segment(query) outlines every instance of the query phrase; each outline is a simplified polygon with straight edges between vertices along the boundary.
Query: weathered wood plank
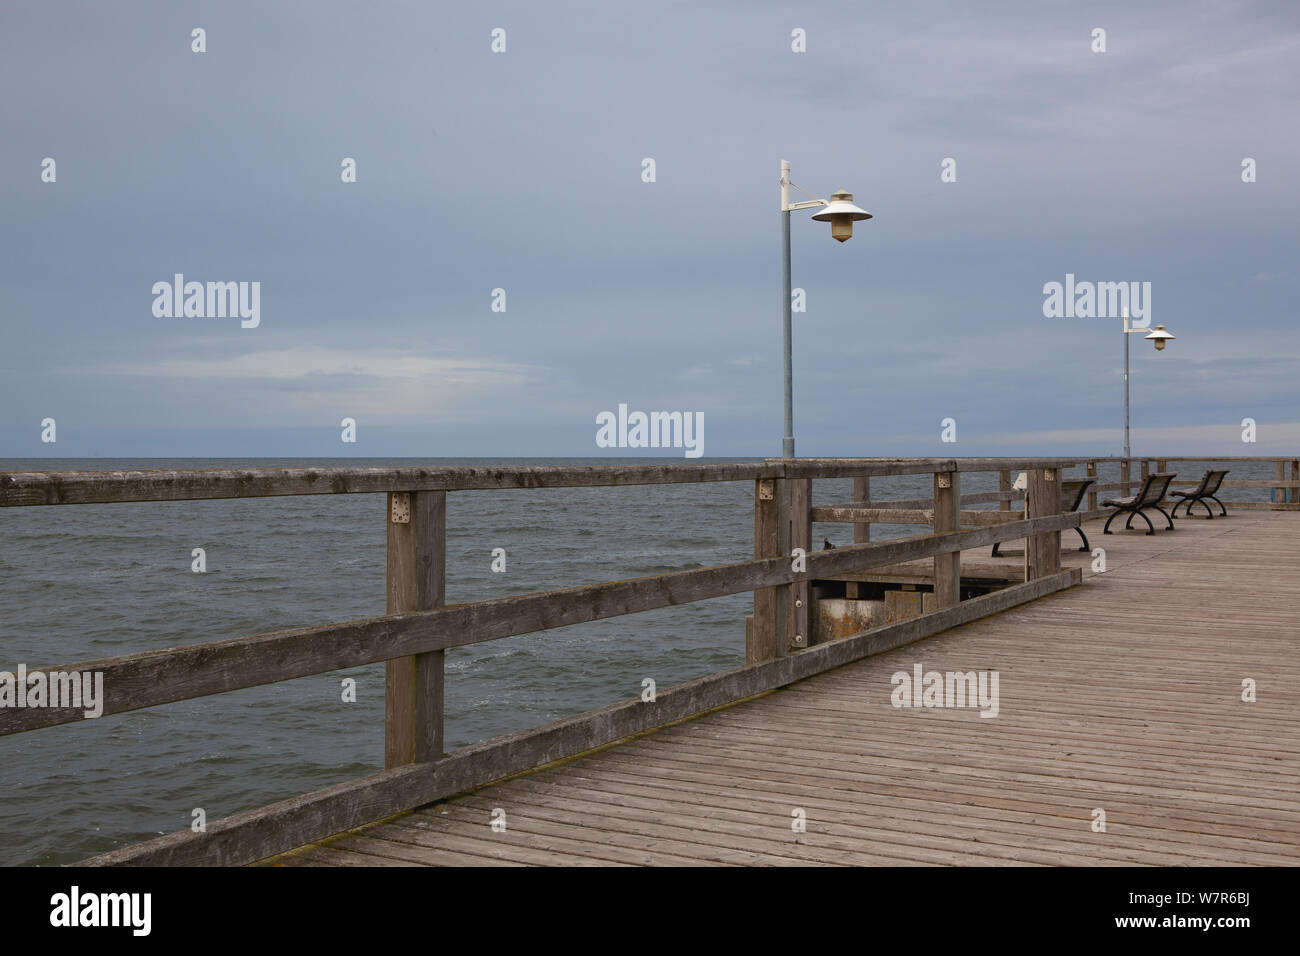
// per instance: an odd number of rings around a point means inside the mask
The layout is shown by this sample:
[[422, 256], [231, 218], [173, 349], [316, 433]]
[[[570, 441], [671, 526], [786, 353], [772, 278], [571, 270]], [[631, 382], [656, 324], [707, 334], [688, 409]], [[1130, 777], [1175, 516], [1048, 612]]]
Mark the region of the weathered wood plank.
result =
[[[1058, 515], [1061, 507], [1060, 469], [1033, 468], [1027, 471], [1028, 483], [1026, 503], [1026, 515], [1032, 519]], [[1060, 531], [1028, 535], [1026, 539], [1025, 563], [1027, 580], [1056, 574], [1060, 569]]]
[[763, 463], [706, 464], [656, 463], [630, 466], [538, 466], [423, 468], [371, 468], [235, 469], [90, 472], [0, 472], [0, 507], [170, 500], [192, 500], [306, 495], [610, 486], [752, 480], [782, 475], [782, 466]]
[[[854, 477], [853, 482], [853, 496], [855, 505], [863, 507], [870, 507], [870, 477]], [[869, 542], [871, 537], [870, 522], [864, 521], [854, 523], [854, 543], [864, 543]]]
[[[806, 554], [812, 550], [810, 510], [811, 506], [812, 479], [802, 478], [788, 480], [789, 490], [789, 554], [795, 548], [802, 548]], [[789, 646], [793, 648], [807, 647], [811, 643], [810, 630], [810, 609], [811, 593], [808, 575], [799, 575], [788, 590], [787, 599], [791, 624]]]
[[[861, 508], [850, 506], [813, 507], [811, 514], [814, 521], [832, 523], [855, 523], [865, 521], [872, 523], [913, 525], [934, 524], [935, 511], [931, 509], [897, 509]], [[961, 510], [959, 514], [961, 526], [990, 526], [1004, 524], [1010, 521], [1023, 520], [1017, 512], [984, 510]]]
[[[954, 472], [934, 474], [933, 481], [933, 494], [935, 503], [933, 529], [937, 534], [958, 531], [961, 522], [960, 502], [960, 473]], [[936, 555], [933, 560], [934, 566], [934, 599], [937, 607], [949, 607], [959, 603], [961, 578], [960, 565], [961, 555], [959, 550], [949, 553]]]
[[[445, 604], [446, 491], [389, 494], [387, 498], [387, 610], [390, 615], [435, 609]], [[442, 755], [444, 736], [444, 650], [439, 649], [386, 662], [385, 701], [385, 768], [391, 768], [405, 764], [429, 762]]]
[[[996, 459], [801, 459], [791, 462], [775, 459], [762, 462], [709, 464], [657, 463], [640, 465], [464, 467], [438, 468], [379, 468], [345, 467], [289, 469], [232, 469], [136, 471], [0, 472], [0, 507], [170, 500], [194, 500], [304, 495], [609, 486], [753, 480], [765, 478], [822, 478], [923, 474], [942, 470], [983, 471], [1006, 467], [1024, 467], [1026, 463]], [[1073, 461], [1043, 460], [1042, 466], [1070, 467]]]
[[1017, 459], [979, 458], [957, 459], [857, 459], [800, 458], [795, 460], [767, 459], [766, 464], [784, 464], [783, 478], [846, 478], [925, 474], [952, 471], [972, 472], [997, 470], [1005, 468], [1023, 470], [1031, 467], [1048, 468], [1068, 468], [1077, 464], [1077, 459]]
[[[755, 588], [753, 596], [753, 625], [747, 634], [752, 640], [746, 645], [746, 662], [751, 664], [772, 660], [779, 656], [778, 646], [785, 646], [785, 620], [780, 611], [781, 597], [776, 586]], [[755, 482], [754, 527], [754, 555], [755, 559], [781, 560], [781, 507], [780, 496], [785, 493], [785, 482], [775, 479], [763, 479]]]
[[[429, 611], [314, 627], [43, 669], [103, 672], [105, 697], [103, 715], [107, 715], [396, 658], [764, 588], [778, 589], [797, 579], [788, 555], [734, 564], [444, 607]], [[1077, 526], [1080, 517], [1074, 513], [943, 535], [925, 535], [809, 553], [807, 578], [814, 579], [1020, 538], [1034, 531], [1056, 531]], [[0, 736], [83, 719], [83, 711], [76, 708], [1, 708]], [[788, 527], [777, 518], [777, 535], [788, 535]], [[788, 620], [782, 607], [776, 608], [782, 622]]]
[[185, 831], [91, 858], [84, 865], [234, 865], [252, 862], [477, 786], [595, 748], [632, 735], [779, 687], [1074, 585], [1082, 578], [1077, 568], [1056, 575], [1002, 590], [897, 624], [822, 645], [778, 659], [703, 678], [659, 692], [654, 703], [633, 700], [455, 751], [431, 764], [407, 765], [210, 823], [205, 834]]

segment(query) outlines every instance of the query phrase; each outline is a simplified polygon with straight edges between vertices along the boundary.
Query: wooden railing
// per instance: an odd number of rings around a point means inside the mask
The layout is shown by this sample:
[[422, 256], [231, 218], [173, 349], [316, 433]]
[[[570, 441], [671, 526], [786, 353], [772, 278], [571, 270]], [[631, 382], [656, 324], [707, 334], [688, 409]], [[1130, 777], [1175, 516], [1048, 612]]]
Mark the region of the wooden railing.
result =
[[[1098, 505], [1113, 492], [1125, 497], [1134, 493], [1150, 472], [1167, 472], [1171, 463], [1188, 462], [1228, 466], [1241, 462], [1265, 462], [1274, 464], [1275, 479], [1226, 479], [1221, 488], [1271, 489], [1271, 500], [1267, 502], [1223, 498], [1227, 506], [1249, 510], [1300, 510], [1300, 459], [1263, 456], [1209, 457], [1192, 457], [1144, 458], [1100, 457], [1075, 459], [1072, 464], [1085, 466], [1086, 476], [1066, 476], [1066, 481], [1079, 477], [1097, 478], [1101, 462], [1118, 464], [1121, 480], [1109, 482], [1096, 481], [1087, 491], [1085, 506], [1079, 510], [1084, 519], [1108, 515], [1112, 510]], [[883, 502], [871, 501], [869, 478], [855, 480], [853, 503], [839, 506], [825, 506], [812, 509], [812, 520], [822, 522], [855, 521], [855, 541], [870, 540], [870, 524], [932, 524], [936, 498], [921, 498]], [[998, 503], [998, 511], [962, 510], [960, 520], [963, 525], [985, 525], [1001, 523], [1014, 517], [1012, 503], [1025, 501], [1025, 492], [1011, 490], [1016, 466], [998, 470], [1000, 491], [960, 495], [960, 505]], [[1194, 487], [1201, 481], [1201, 470], [1172, 480], [1171, 487]], [[1138, 465], [1139, 473], [1134, 477], [1132, 465]], [[1286, 478], [1288, 463], [1291, 479]]]
[[[1274, 464], [1274, 479], [1225, 479], [1222, 489], [1271, 489], [1271, 502], [1223, 498], [1227, 506], [1248, 510], [1300, 510], [1300, 459], [1262, 456], [1177, 457], [1125, 459], [1121, 457], [1080, 458], [1078, 463], [1086, 465], [1086, 476], [1097, 477], [1099, 463], [1117, 463], [1120, 474], [1119, 481], [1095, 483], [1087, 493], [1086, 509], [1080, 509], [1086, 518], [1108, 514], [1108, 509], [1098, 507], [1099, 501], [1107, 497], [1107, 492], [1116, 492], [1123, 496], [1134, 494], [1148, 474], [1179, 470], [1178, 462], [1198, 462], [1198, 470], [1194, 473], [1181, 474], [1171, 483], [1171, 487], [1199, 485], [1202, 475], [1199, 464], [1222, 465], [1231, 470], [1234, 463], [1257, 462]], [[1133, 474], [1133, 464], [1138, 466], [1138, 475]], [[1289, 463], [1291, 479], [1286, 477]]]
[[[1079, 583], [1079, 569], [1060, 569], [1060, 532], [1079, 526], [1079, 514], [1059, 514], [1060, 475], [1075, 459], [798, 459], [735, 464], [415, 469], [357, 468], [131, 472], [0, 473], [0, 507], [356, 493], [387, 493], [387, 613], [383, 616], [35, 670], [104, 674], [104, 716], [382, 661], [386, 661], [385, 771], [210, 823], [204, 833], [184, 831], [94, 857], [88, 864], [237, 864], [250, 862], [459, 792], [786, 684]], [[754, 560], [464, 604], [445, 604], [446, 495], [452, 491], [708, 482], [754, 482]], [[743, 667], [659, 691], [654, 702], [626, 701], [547, 725], [443, 753], [443, 653], [449, 648], [744, 592], [755, 593]], [[809, 647], [810, 582], [918, 559], [934, 560], [934, 607], [927, 614]], [[961, 601], [961, 550], [1026, 538], [1026, 580], [1019, 584]], [[996, 501], [1010, 508], [1011, 491], [961, 496], [960, 479], [964, 473], [1021, 471], [1029, 475], [1029, 507], [1025, 517], [961, 509], [963, 503]], [[78, 708], [0, 708], [0, 736], [81, 720]], [[933, 499], [872, 503], [871, 477], [932, 474]], [[853, 522], [856, 543], [831, 550], [811, 549], [811, 522], [825, 520]], [[872, 543], [869, 524], [904, 517], [924, 517], [934, 533]], [[853, 478], [854, 502], [825, 508], [812, 505], [812, 480]]]

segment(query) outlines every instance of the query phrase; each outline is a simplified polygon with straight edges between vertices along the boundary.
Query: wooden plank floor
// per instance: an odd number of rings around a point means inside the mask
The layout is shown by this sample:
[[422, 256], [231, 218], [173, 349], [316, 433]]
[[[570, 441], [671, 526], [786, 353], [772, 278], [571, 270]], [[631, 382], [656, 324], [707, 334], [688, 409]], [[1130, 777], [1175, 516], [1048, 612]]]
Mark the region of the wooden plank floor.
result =
[[[1086, 525], [1092, 545], [1106, 548], [1107, 573], [1088, 576], [1081, 586], [765, 695], [265, 861], [278, 865], [1167, 865], [1300, 865], [1300, 513], [1240, 512], [1215, 520], [1179, 520], [1176, 533], [1101, 535], [1100, 521]], [[998, 671], [999, 714], [981, 719], [978, 709], [894, 708], [891, 675], [920, 663], [926, 671]], [[1242, 681], [1257, 681], [1257, 702], [1242, 702]], [[494, 832], [489, 823], [497, 808], [505, 813], [506, 832]], [[1088, 567], [1092, 557], [1072, 551], [1062, 562]], [[806, 815], [806, 833], [791, 830], [796, 809]], [[1094, 810], [1105, 811], [1105, 832], [1093, 831]]]

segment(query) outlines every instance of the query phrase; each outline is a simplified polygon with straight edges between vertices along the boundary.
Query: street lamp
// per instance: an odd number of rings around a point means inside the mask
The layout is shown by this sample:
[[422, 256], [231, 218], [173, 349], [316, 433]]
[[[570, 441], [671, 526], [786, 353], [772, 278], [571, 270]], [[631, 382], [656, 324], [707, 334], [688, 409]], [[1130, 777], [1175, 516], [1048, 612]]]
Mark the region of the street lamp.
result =
[[792, 305], [790, 213], [795, 210], [825, 206], [825, 210], [813, 216], [812, 220], [831, 222], [832, 237], [841, 243], [852, 237], [852, 223], [872, 218], [871, 214], [853, 204], [853, 194], [841, 190], [832, 194], [830, 201], [818, 198], [794, 203], [790, 203], [790, 162], [781, 160], [781, 203], [783, 246], [783, 285], [784, 383], [785, 419], [782, 458], [795, 458], [793, 429], [792, 380]]
[[[1130, 449], [1130, 413], [1129, 390], [1129, 345], [1128, 334], [1147, 331], [1146, 327], [1134, 328], [1130, 326], [1127, 306], [1123, 309], [1124, 337], [1124, 460], [1131, 458]], [[1163, 351], [1168, 341], [1177, 338], [1166, 330], [1162, 324], [1143, 337], [1152, 341], [1156, 351]]]

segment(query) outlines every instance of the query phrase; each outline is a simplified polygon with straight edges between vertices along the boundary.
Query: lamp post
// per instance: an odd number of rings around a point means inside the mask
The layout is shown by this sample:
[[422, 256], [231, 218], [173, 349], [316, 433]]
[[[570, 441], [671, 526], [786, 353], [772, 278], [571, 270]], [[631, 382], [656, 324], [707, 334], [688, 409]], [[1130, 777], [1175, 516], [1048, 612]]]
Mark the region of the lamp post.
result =
[[[1124, 432], [1124, 460], [1130, 459], [1130, 411], [1129, 388], [1129, 344], [1128, 335], [1137, 332], [1149, 331], [1144, 327], [1134, 328], [1130, 326], [1128, 310], [1125, 306], [1122, 314], [1124, 326]], [[1156, 351], [1163, 351], [1168, 341], [1176, 337], [1166, 331], [1162, 324], [1153, 329], [1144, 338], [1152, 341]]]
[[790, 203], [790, 162], [781, 160], [781, 203], [783, 250], [783, 297], [784, 383], [785, 417], [782, 450], [782, 458], [795, 458], [795, 448], [793, 429], [792, 372], [792, 343], [791, 212], [795, 210], [826, 206], [825, 210], [813, 216], [813, 220], [830, 222], [832, 226], [832, 237], [842, 243], [852, 236], [852, 222], [873, 218], [870, 214], [853, 204], [853, 194], [841, 190], [832, 194], [830, 201], [818, 198], [794, 203]]

